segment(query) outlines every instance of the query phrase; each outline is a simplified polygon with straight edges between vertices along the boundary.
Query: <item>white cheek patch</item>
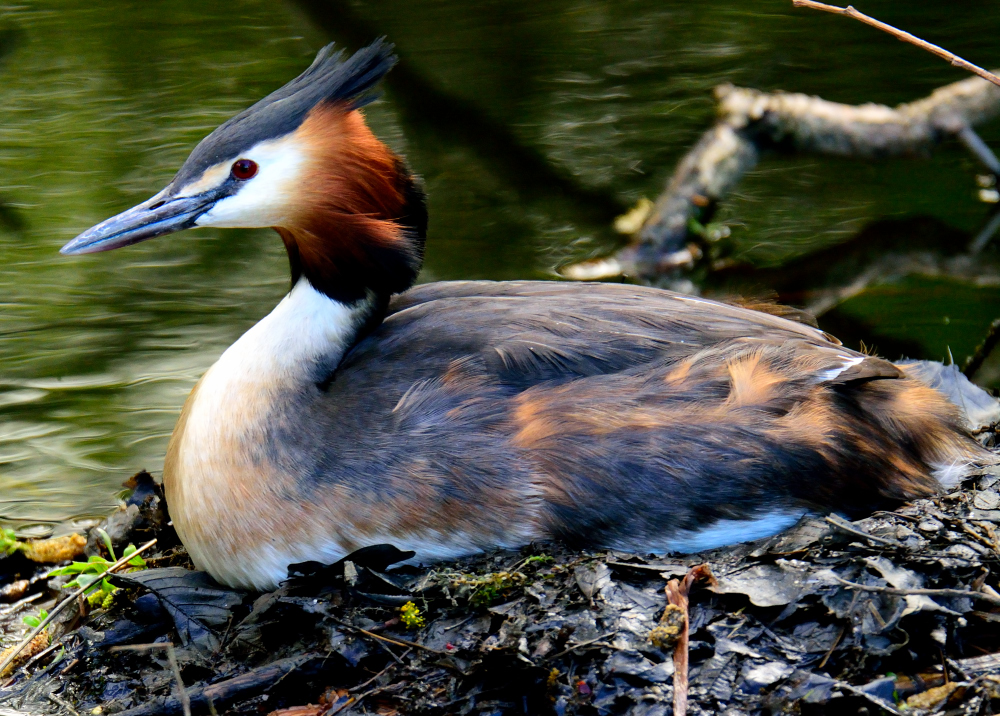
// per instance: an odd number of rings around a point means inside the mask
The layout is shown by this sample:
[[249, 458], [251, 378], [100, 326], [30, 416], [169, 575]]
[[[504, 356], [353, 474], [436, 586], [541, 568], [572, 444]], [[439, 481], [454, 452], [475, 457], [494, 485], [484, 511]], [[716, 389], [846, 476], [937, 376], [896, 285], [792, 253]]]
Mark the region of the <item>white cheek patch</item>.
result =
[[[207, 212], [198, 218], [195, 223], [199, 226], [230, 228], [258, 228], [284, 225], [290, 218], [294, 209], [295, 194], [306, 160], [306, 155], [301, 144], [293, 134], [280, 139], [265, 141], [220, 166], [228, 173], [230, 165], [238, 159], [249, 159], [257, 163], [259, 168], [256, 175], [243, 183], [237, 193], [219, 201]], [[216, 171], [215, 166], [205, 174]]]

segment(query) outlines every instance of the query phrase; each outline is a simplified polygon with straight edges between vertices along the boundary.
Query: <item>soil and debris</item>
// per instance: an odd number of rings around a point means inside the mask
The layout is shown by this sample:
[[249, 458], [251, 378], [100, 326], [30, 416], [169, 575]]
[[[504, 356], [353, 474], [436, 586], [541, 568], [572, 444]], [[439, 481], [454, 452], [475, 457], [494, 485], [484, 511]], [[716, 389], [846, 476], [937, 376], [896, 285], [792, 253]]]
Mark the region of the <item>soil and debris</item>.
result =
[[[398, 565], [411, 554], [387, 545], [367, 548], [334, 565], [297, 564], [281, 588], [264, 596], [233, 591], [192, 570], [186, 554], [167, 522], [161, 491], [145, 472], [132, 479], [133, 494], [103, 526], [115, 552], [157, 537], [144, 568], [114, 576], [112, 597], [92, 605], [82, 599], [48, 627], [44, 642], [0, 683], [0, 714], [271, 714], [302, 716], [342, 714], [669, 714], [675, 709], [675, 669], [683, 662], [688, 671], [688, 713], [992, 713], [1000, 701], [1000, 469], [992, 468], [951, 493], [851, 522], [835, 516], [805, 520], [790, 531], [765, 541], [686, 557], [659, 558], [612, 552], [571, 552], [554, 545], [535, 545], [519, 552], [502, 551], [425, 568]], [[17, 551], [0, 560], [0, 617], [5, 647], [25, 637], [24, 617], [56, 604], [69, 577], [45, 578], [51, 566], [40, 567]], [[87, 552], [108, 558], [104, 536], [90, 535]]]

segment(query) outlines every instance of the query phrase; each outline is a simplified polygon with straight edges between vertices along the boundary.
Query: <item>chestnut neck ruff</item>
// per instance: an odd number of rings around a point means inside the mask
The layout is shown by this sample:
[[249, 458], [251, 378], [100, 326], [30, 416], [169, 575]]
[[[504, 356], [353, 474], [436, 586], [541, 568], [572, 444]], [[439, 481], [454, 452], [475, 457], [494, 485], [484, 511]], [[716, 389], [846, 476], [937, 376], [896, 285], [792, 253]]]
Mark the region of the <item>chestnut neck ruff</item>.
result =
[[302, 210], [284, 226], [274, 227], [284, 242], [289, 259], [293, 287], [304, 276], [313, 288], [335, 301], [349, 306], [370, 301], [374, 309], [368, 323], [369, 330], [382, 320], [391, 295], [411, 288], [422, 265], [427, 226], [426, 198], [417, 180], [408, 170], [404, 162], [372, 134], [359, 110], [346, 111], [340, 106], [327, 104], [315, 107], [296, 133], [312, 150], [311, 168], [303, 189]]

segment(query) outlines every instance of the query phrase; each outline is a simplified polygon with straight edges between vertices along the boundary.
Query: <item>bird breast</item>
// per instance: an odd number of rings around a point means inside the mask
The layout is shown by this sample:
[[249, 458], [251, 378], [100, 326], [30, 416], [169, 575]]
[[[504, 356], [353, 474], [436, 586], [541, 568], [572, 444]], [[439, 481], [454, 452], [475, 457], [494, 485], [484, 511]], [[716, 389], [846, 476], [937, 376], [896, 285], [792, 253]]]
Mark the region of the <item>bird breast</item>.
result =
[[233, 344], [206, 373], [189, 396], [172, 436], [164, 469], [164, 481], [171, 517], [195, 564], [228, 583], [255, 586], [275, 583], [274, 575], [284, 576], [288, 564], [329, 555], [338, 557], [344, 552], [335, 527], [335, 515], [307, 513], [320, 507], [289, 503], [295, 492], [286, 446], [279, 442], [311, 400], [320, 392], [317, 383], [335, 368], [352, 339], [364, 307], [339, 304], [314, 290], [303, 278], [274, 310]]

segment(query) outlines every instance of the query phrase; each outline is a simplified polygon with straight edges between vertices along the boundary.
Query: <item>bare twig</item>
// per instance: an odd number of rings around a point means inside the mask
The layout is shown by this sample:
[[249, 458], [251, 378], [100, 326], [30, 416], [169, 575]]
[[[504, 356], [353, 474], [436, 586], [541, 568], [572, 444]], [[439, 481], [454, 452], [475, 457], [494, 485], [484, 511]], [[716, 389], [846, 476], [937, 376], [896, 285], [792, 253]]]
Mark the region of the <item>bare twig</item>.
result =
[[167, 642], [165, 646], [169, 663], [176, 681], [178, 694], [181, 703], [184, 716], [191, 716], [191, 709], [190, 698], [183, 681], [173, 644]]
[[548, 661], [552, 661], [565, 655], [577, 649], [596, 644], [606, 639], [617, 635], [618, 631], [612, 631], [590, 640], [574, 644], [553, 655], [548, 657]]
[[326, 712], [326, 716], [334, 716], [349, 707], [354, 705], [361, 700], [375, 691], [373, 690], [357, 696], [350, 695], [343, 704], [332, 710]]
[[378, 640], [400, 646], [420, 649], [432, 653], [445, 656], [445, 652], [428, 647], [424, 645], [397, 637], [392, 639], [352, 625], [335, 618], [331, 618], [337, 623], [350, 630]]
[[0, 614], [5, 616], [17, 612], [23, 607], [43, 597], [44, 593], [39, 591], [38, 593], [31, 595], [0, 609]]
[[41, 623], [29, 633], [27, 637], [14, 648], [0, 664], [0, 674], [10, 665], [25, 647], [43, 630], [70, 604], [74, 602], [95, 584], [108, 575], [125, 565], [136, 556], [155, 545], [157, 540], [153, 539], [131, 554], [124, 556], [99, 575], [92, 583], [80, 588], [57, 605]]
[[1000, 598], [984, 592], [979, 592], [957, 589], [945, 589], [923, 588], [905, 589], [888, 587], [861, 585], [834, 576], [835, 579], [845, 587], [854, 590], [881, 593], [900, 596], [919, 595], [932, 597], [961, 598], [976, 599], [987, 602], [996, 606], [1000, 606]]
[[688, 674], [689, 656], [689, 620], [688, 616], [689, 594], [694, 582], [701, 579], [714, 580], [708, 565], [702, 564], [692, 568], [682, 580], [672, 579], [667, 583], [666, 593], [669, 604], [679, 608], [683, 614], [683, 626], [675, 647], [673, 657], [674, 669], [673, 710], [674, 716], [686, 716], [689, 684]]
[[64, 646], [61, 640], [57, 640], [48, 647], [32, 657], [24, 664], [22, 668], [26, 668], [39, 661], [57, 649]]
[[356, 696], [352, 695], [347, 698], [343, 704], [330, 711], [326, 711], [322, 716], [334, 716], [349, 707], [358, 705], [362, 701], [368, 697], [385, 690], [385, 687], [377, 687]]
[[64, 709], [68, 712], [73, 716], [80, 716], [79, 712], [74, 709], [71, 705], [62, 699], [58, 697], [53, 694], [48, 694], [47, 698], [54, 703]]
[[403, 664], [401, 657], [397, 656], [383, 641], [376, 641], [376, 644], [384, 651], [399, 665]]
[[[245, 699], [266, 691], [294, 671], [302, 671], [313, 673], [324, 665], [328, 657], [314, 654], [306, 654], [300, 656], [281, 659], [232, 678], [200, 687], [191, 687], [185, 691], [193, 709], [200, 712], [208, 710], [208, 704], [212, 702], [217, 710], [224, 710], [227, 705], [239, 699]], [[180, 715], [182, 711], [180, 700], [175, 696], [171, 695], [150, 700], [137, 707], [120, 713], [124, 716], [162, 716], [172, 714]]]
[[961, 142], [989, 171], [995, 175], [1000, 175], [1000, 160], [993, 151], [972, 127], [968, 126], [964, 126], [958, 131], [956, 135]]
[[[971, 380], [976, 373], [981, 367], [985, 361], [1000, 342], [1000, 319], [997, 319], [992, 322], [984, 339], [976, 348], [972, 356], [967, 359], [962, 371], [965, 376]], [[1000, 212], [996, 215], [1000, 218]]]
[[839, 688], [861, 697], [869, 701], [894, 716], [902, 716], [901, 712], [893, 708], [892, 705], [878, 697], [848, 683], [838, 680], [835, 685]]
[[995, 211], [989, 220], [972, 241], [969, 246], [969, 253], [973, 255], [980, 253], [987, 245], [1000, 228], [1000, 211]]
[[856, 10], [853, 6], [841, 7], [829, 5], [813, 0], [793, 0], [793, 7], [803, 7], [847, 16], [883, 31], [902, 41], [915, 45], [947, 61], [954, 66], [967, 70], [987, 80], [996, 85], [1000, 86], [1000, 77], [954, 54], [947, 50], [869, 16]]
[[184, 716], [191, 716], [191, 707], [190, 698], [183, 681], [176, 655], [174, 645], [170, 642], [164, 642], [162, 643], [157, 643], [133, 645], [126, 645], [111, 647], [110, 651], [114, 652], [121, 651], [147, 651], [157, 649], [162, 649], [166, 650], [168, 661], [177, 684], [178, 694]]
[[846, 631], [846, 626], [841, 626], [840, 630], [833, 643], [817, 666], [817, 670], [822, 670], [825, 666], [830, 657], [831, 657], [840, 643]]
[[[376, 681], [380, 677], [396, 666], [396, 663], [390, 663], [379, 672], [363, 683], [349, 689], [348, 692], [353, 693], [363, 690]], [[404, 658], [412, 652], [412, 648], [409, 649], [401, 655], [400, 659]]]
[[645, 571], [653, 571], [661, 573], [665, 572], [669, 572], [673, 570], [679, 570], [674, 573], [682, 573], [678, 568], [684, 569], [686, 566], [679, 563], [671, 564], [648, 564], [625, 562], [609, 561], [605, 563], [610, 567], [615, 567]]
[[895, 547], [903, 547], [904, 545], [894, 540], [873, 535], [856, 528], [845, 520], [835, 515], [830, 515], [825, 518], [825, 521], [840, 530], [847, 533], [869, 540], [873, 542]]

